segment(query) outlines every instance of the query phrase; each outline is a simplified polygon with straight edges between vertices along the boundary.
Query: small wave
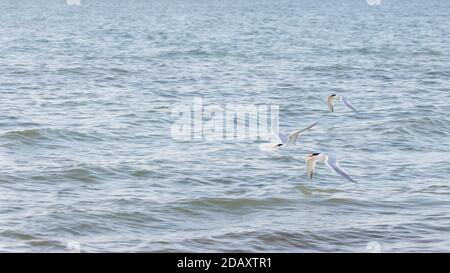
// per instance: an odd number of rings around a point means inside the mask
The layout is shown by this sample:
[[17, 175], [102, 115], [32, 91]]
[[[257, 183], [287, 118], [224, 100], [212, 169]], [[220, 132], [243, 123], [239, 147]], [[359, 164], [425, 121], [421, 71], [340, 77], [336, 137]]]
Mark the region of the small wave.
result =
[[169, 58], [188, 57], [197, 57], [197, 58], [201, 57], [205, 57], [223, 55], [224, 53], [225, 52], [204, 51], [206, 50], [198, 49], [191, 49], [193, 50], [181, 51], [168, 51], [163, 53], [158, 57], [165, 58]]
[[93, 134], [89, 134], [66, 129], [39, 128], [40, 129], [30, 129], [6, 132], [0, 137], [15, 141], [20, 141], [24, 143], [29, 144], [42, 141], [46, 142], [50, 141], [63, 142], [70, 142], [93, 141], [99, 141], [102, 139], [97, 136]]
[[25, 233], [17, 231], [9, 230], [5, 230], [0, 232], [0, 237], [9, 238], [9, 239], [14, 238], [12, 239], [27, 240], [32, 240], [36, 239], [36, 237], [30, 234]]
[[112, 68], [111, 67], [110, 72], [121, 74], [123, 75], [124, 74], [129, 74], [130, 72], [129, 70], [121, 68]]
[[78, 75], [87, 76], [91, 75], [92, 72], [84, 67], [80, 66], [78, 67], [68, 67], [58, 68], [56, 72], [57, 74], [68, 75]]
[[40, 129], [30, 129], [26, 130], [16, 131], [9, 132], [3, 135], [5, 136], [12, 139], [16, 137], [32, 138], [36, 138], [42, 136], [42, 133]]
[[291, 202], [289, 199], [277, 198], [256, 199], [254, 198], [202, 198], [193, 200], [180, 202], [183, 204], [190, 206], [206, 208], [206, 207], [213, 208], [226, 209], [226, 210], [230, 209], [232, 210], [247, 207], [252, 208], [259, 207], [271, 207], [279, 205], [285, 205]]
[[448, 136], [450, 131], [450, 124], [443, 118], [426, 117], [420, 118], [414, 118], [411, 117], [407, 118], [401, 118], [396, 120], [395, 122], [389, 121], [384, 122], [373, 128], [381, 131], [381, 135], [395, 135], [403, 137], [412, 136], [421, 136], [425, 137], [438, 136]]
[[79, 182], [95, 182], [100, 181], [104, 179], [104, 177], [101, 172], [100, 173], [98, 169], [76, 167], [59, 172], [56, 175], [59, 177]]

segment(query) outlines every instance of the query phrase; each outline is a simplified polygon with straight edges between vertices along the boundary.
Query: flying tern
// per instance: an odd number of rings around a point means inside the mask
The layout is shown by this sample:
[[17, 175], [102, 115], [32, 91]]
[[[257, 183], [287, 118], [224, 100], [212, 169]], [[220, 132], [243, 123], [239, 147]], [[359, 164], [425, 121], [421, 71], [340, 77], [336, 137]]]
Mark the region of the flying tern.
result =
[[272, 134], [276, 137], [277, 141], [276, 145], [274, 147], [278, 148], [289, 145], [294, 145], [298, 142], [300, 134], [313, 128], [318, 122], [316, 122], [313, 124], [305, 128], [301, 129], [297, 129], [293, 131], [288, 135], [286, 135], [283, 133], [279, 131], [278, 124], [278, 119], [274, 118], [276, 119], [273, 119], [271, 128]]
[[350, 102], [346, 97], [339, 95], [333, 94], [327, 97], [327, 102], [330, 113], [334, 111], [334, 105], [336, 100], [341, 102], [346, 106], [353, 111], [358, 113], [358, 111]]
[[340, 167], [336, 158], [319, 153], [314, 153], [312, 154], [308, 154], [306, 158], [306, 163], [307, 177], [312, 178], [314, 174], [315, 166], [317, 161], [324, 163], [331, 169], [338, 174], [342, 176], [348, 180], [348, 181], [356, 183], [356, 181], [350, 177], [344, 169]]

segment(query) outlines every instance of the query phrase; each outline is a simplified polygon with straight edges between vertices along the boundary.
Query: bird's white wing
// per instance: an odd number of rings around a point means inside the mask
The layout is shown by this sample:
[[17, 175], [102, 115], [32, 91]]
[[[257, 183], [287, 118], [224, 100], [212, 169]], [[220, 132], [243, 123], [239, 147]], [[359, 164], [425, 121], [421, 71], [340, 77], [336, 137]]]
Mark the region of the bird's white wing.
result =
[[351, 182], [357, 183], [356, 182], [356, 181], [351, 178], [345, 171], [345, 170], [340, 167], [338, 163], [336, 158], [327, 156], [326, 161], [325, 159], [325, 164], [331, 169]]
[[294, 131], [290, 134], [289, 134], [287, 142], [288, 145], [295, 145], [297, 142], [301, 133], [306, 131], [309, 130], [315, 126], [318, 122], [315, 122], [315, 123], [303, 129], [298, 129]]
[[280, 132], [279, 133], [279, 138], [282, 142], [280, 143], [285, 144], [286, 144], [288, 140], [288, 138], [284, 133]]
[[341, 100], [347, 107], [353, 111], [358, 112], [358, 110], [352, 105], [348, 99], [343, 96], [341, 96]]
[[287, 141], [287, 136], [279, 131], [278, 118], [274, 118], [272, 121], [271, 127], [271, 131], [274, 136], [276, 137], [279, 144], [285, 144]]
[[333, 97], [328, 97], [327, 100], [328, 107], [330, 112], [333, 112], [334, 110], [333, 101]]
[[306, 160], [306, 166], [307, 176], [308, 178], [312, 178], [313, 177], [316, 163], [316, 159], [312, 158], [310, 158]]

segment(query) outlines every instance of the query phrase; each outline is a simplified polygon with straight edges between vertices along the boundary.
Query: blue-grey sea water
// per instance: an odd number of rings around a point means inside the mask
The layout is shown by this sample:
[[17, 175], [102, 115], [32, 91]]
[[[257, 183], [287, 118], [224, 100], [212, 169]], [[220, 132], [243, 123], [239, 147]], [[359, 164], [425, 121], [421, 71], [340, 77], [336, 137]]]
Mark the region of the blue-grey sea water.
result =
[[[287, 252], [357, 252], [361, 251], [406, 252], [450, 252], [450, 0], [385, 0], [379, 5], [370, 5], [364, 0], [191, 0], [119, 1], [81, 0], [81, 5], [68, 5], [65, 0], [0, 0], [0, 252], [7, 252], [118, 252], [212, 251]], [[179, 140], [171, 138], [171, 128], [175, 121], [171, 113], [173, 105], [191, 102], [195, 96], [210, 104], [221, 105], [236, 103], [278, 105], [280, 126], [286, 132], [319, 121], [316, 127], [301, 138], [300, 145], [293, 149], [268, 151], [261, 148], [262, 140], [202, 141]], [[313, 179], [307, 179], [303, 159], [307, 153], [317, 151], [333, 154], [358, 183], [350, 183], [319, 162]], [[333, 93], [347, 96], [361, 113], [355, 114], [339, 103], [330, 114], [324, 98]]]

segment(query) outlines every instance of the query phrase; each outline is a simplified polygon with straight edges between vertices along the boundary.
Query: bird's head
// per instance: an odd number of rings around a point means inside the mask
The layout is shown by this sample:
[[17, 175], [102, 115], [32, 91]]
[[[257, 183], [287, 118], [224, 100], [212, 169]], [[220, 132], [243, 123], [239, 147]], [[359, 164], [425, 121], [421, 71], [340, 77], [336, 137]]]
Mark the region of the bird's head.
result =
[[334, 100], [335, 99], [337, 95], [336, 94], [332, 94], [328, 96], [327, 95], [327, 100]]
[[312, 154], [308, 154], [306, 158], [306, 160], [308, 160], [316, 157], [321, 154], [319, 153], [310, 153]]

